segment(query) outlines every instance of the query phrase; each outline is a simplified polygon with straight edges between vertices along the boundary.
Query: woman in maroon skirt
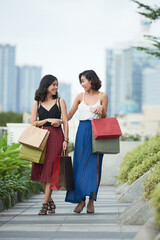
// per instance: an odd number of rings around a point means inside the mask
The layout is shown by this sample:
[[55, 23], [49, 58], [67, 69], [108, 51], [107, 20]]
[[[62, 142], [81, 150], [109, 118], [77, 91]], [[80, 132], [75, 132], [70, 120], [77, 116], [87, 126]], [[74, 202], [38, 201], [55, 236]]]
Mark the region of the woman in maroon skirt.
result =
[[[39, 215], [46, 215], [48, 210], [49, 213], [55, 213], [55, 206], [54, 202], [51, 197], [50, 183], [52, 172], [56, 158], [56, 156], [61, 155], [63, 150], [67, 149], [68, 145], [68, 128], [67, 111], [65, 102], [62, 98], [58, 98], [58, 82], [57, 78], [51, 75], [46, 75], [41, 79], [40, 85], [35, 94], [35, 102], [33, 103], [31, 115], [31, 124], [38, 127], [42, 127], [49, 130], [50, 134], [47, 143], [46, 153], [44, 165], [33, 163], [32, 165], [31, 180], [43, 182], [42, 183], [45, 194], [44, 202], [40, 211], [39, 210]], [[64, 127], [64, 135], [61, 128], [61, 127], [62, 122]], [[37, 115], [40, 118], [37, 122]], [[61, 113], [62, 115], [62, 120], [61, 119]]]

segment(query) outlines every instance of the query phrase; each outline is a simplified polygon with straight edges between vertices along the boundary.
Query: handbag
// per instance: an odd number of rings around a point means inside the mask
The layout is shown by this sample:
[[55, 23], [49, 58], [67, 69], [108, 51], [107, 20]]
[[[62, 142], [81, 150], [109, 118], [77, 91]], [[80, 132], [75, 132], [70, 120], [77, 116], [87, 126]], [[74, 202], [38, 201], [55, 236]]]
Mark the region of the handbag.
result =
[[45, 157], [46, 147], [45, 145], [45, 149], [44, 147], [43, 151], [39, 150], [40, 149], [35, 149], [33, 148], [22, 144], [21, 148], [20, 149], [19, 157], [20, 159], [29, 161], [40, 164], [44, 164]]
[[73, 190], [74, 188], [74, 179], [73, 172], [72, 161], [70, 156], [66, 156], [65, 153], [62, 153], [65, 155], [59, 156], [57, 156], [56, 159], [53, 170], [51, 178], [50, 187], [50, 189], [55, 190]]
[[119, 138], [122, 134], [118, 121], [116, 118], [102, 118], [98, 119], [94, 119], [91, 121], [92, 127], [93, 132], [95, 140], [96, 139], [104, 139]]
[[92, 133], [92, 152], [95, 153], [112, 154], [116, 154], [120, 152], [120, 145], [119, 138], [107, 139], [97, 139], [97, 141], [94, 137], [93, 131]]
[[50, 132], [46, 129], [40, 128], [30, 125], [28, 125], [25, 129], [20, 136], [18, 140], [21, 144], [43, 151], [45, 146], [46, 146], [47, 142]]
[[122, 134], [119, 124], [116, 118], [102, 118], [98, 119], [94, 119], [91, 121], [92, 127], [92, 152], [95, 153], [112, 154], [116, 154], [120, 152], [120, 145], [119, 138]]

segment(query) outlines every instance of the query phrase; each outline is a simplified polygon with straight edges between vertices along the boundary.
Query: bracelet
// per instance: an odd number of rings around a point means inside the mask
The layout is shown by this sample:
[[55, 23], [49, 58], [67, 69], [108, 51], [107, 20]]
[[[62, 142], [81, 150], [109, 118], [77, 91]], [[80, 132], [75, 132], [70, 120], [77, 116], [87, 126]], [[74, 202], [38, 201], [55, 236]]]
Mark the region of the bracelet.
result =
[[69, 141], [65, 139], [63, 140], [68, 143], [69, 143]]

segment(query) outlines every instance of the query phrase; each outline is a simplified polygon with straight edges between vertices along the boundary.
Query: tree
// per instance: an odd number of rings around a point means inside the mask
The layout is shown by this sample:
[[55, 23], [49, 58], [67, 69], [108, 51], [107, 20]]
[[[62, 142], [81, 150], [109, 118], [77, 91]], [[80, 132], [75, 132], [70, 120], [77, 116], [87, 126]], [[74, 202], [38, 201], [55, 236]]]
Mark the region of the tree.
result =
[[[138, 12], [138, 13], [146, 17], [151, 23], [160, 19], [160, 7], [156, 6], [152, 7], [148, 5], [141, 3], [135, 0], [131, 0], [134, 2], [138, 4], [138, 8], [143, 10]], [[155, 56], [159, 58], [160, 58], [160, 37], [153, 36], [149, 35], [144, 35], [144, 37], [150, 40], [153, 47], [153, 48], [141, 47], [139, 46], [135, 48], [138, 50], [145, 51], [147, 53]]]
[[0, 126], [6, 126], [6, 123], [22, 123], [22, 121], [23, 117], [21, 113], [7, 112], [8, 113], [2, 112], [0, 114]]

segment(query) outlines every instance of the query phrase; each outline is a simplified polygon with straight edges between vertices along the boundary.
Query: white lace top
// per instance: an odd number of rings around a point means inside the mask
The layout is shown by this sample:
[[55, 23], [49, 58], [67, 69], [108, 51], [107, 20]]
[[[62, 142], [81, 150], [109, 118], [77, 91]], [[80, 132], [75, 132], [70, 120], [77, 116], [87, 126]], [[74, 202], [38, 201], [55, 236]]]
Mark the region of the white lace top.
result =
[[96, 104], [92, 105], [91, 106], [86, 104], [84, 101], [84, 97], [85, 93], [83, 96], [83, 99], [81, 103], [79, 104], [78, 109], [78, 119], [83, 121], [86, 120], [91, 120], [97, 118], [99, 118], [99, 115], [91, 112], [94, 108], [100, 105], [100, 95], [99, 93], [99, 98]]

